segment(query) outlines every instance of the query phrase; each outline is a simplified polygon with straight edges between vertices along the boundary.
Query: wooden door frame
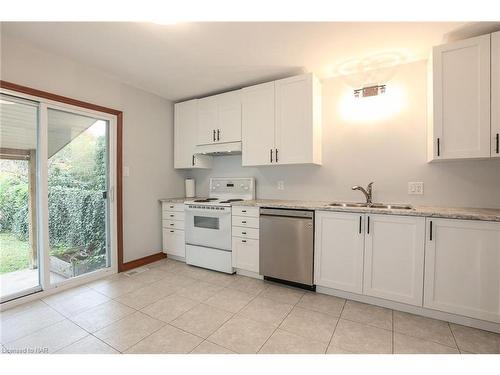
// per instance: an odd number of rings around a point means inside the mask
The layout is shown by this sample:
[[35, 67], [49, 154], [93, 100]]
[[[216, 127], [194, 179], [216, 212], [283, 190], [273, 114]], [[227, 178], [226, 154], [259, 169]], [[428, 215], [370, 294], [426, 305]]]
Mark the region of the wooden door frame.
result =
[[122, 140], [123, 136], [123, 112], [118, 110], [55, 94], [6, 81], [0, 79], [0, 88], [50, 100], [74, 106], [109, 114], [116, 116], [116, 205], [116, 232], [117, 264], [118, 273], [125, 270], [123, 259], [123, 193], [122, 176], [123, 144]]

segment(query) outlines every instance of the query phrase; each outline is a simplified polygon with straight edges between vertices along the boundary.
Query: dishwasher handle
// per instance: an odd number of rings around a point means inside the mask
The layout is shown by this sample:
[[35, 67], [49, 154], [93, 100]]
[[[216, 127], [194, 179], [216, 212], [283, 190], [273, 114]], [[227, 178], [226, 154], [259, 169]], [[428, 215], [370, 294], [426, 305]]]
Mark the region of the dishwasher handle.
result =
[[266, 216], [289, 217], [300, 218], [313, 219], [314, 217], [314, 211], [303, 210], [289, 209], [264, 208], [260, 208], [260, 216]]

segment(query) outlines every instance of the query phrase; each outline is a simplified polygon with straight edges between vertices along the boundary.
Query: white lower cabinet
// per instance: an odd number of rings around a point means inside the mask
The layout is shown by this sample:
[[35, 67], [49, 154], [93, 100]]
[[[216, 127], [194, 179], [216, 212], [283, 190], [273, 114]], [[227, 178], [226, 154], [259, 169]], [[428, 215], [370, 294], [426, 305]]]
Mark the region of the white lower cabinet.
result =
[[232, 261], [233, 267], [239, 270], [249, 271], [255, 274], [259, 274], [259, 208], [240, 206], [232, 206]]
[[362, 293], [363, 281], [363, 262], [364, 242], [363, 223], [364, 215], [360, 214], [350, 213], [325, 212], [317, 211], [315, 215], [315, 285], [338, 289], [355, 293]]
[[418, 306], [422, 306], [424, 262], [425, 230], [425, 218], [421, 217], [386, 215], [367, 215], [366, 219], [364, 269], [363, 294]]
[[233, 237], [232, 241], [233, 261], [233, 267], [240, 269], [257, 273], [259, 272], [259, 240], [246, 238], [237, 237]]
[[185, 258], [185, 239], [184, 230], [171, 229], [163, 228], [163, 246], [164, 252], [170, 255], [173, 255], [178, 257]]
[[479, 319], [500, 323], [500, 222], [489, 222], [428, 218], [427, 223], [428, 231], [426, 243], [424, 307]]
[[163, 252], [169, 255], [185, 259], [185, 244], [184, 221], [184, 203], [178, 203], [162, 202], [162, 242]]

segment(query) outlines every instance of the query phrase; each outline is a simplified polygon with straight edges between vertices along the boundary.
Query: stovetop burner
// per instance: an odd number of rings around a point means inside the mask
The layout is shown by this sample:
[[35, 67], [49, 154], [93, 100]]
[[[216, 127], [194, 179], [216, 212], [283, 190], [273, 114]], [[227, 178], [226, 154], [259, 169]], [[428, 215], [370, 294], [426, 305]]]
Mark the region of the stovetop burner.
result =
[[199, 203], [204, 203], [216, 200], [219, 200], [216, 198], [205, 198], [207, 199], [202, 199], [194, 200], [194, 202]]
[[234, 202], [243, 201], [243, 199], [229, 199], [227, 200], [219, 202], [222, 203], [230, 203]]

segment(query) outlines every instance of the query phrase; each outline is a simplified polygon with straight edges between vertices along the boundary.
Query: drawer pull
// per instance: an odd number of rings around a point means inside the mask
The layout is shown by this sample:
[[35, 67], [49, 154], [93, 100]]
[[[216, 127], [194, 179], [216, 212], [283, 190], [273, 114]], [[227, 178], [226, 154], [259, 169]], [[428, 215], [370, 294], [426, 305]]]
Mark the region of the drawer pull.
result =
[[248, 223], [246, 221], [242, 221], [243, 225], [244, 224]]
[[174, 215], [172, 214], [169, 215], [170, 217], [174, 217]]
[[173, 209], [175, 207], [171, 205], [170, 208]]
[[170, 223], [170, 226], [174, 226], [174, 223]]
[[242, 210], [243, 214], [244, 213], [248, 212], [246, 210]]
[[246, 235], [248, 233], [246, 232], [242, 232], [243, 235]]
[[248, 242], [246, 240], [242, 240], [243, 244], [244, 243]]
[[175, 231], [174, 230], [170, 230], [170, 233], [174, 233]]

